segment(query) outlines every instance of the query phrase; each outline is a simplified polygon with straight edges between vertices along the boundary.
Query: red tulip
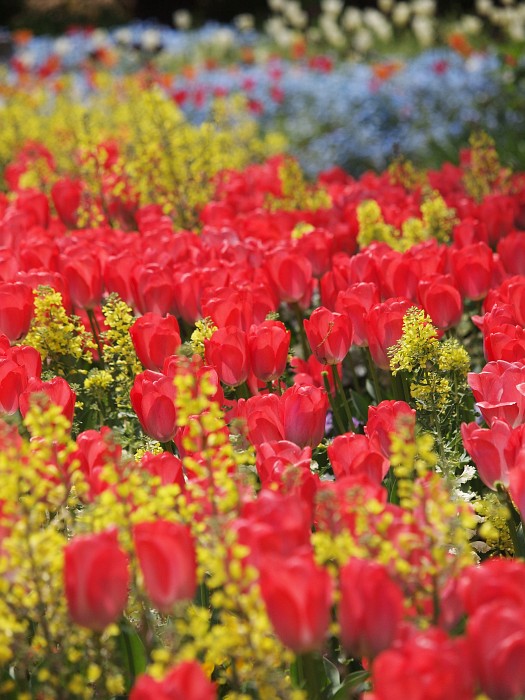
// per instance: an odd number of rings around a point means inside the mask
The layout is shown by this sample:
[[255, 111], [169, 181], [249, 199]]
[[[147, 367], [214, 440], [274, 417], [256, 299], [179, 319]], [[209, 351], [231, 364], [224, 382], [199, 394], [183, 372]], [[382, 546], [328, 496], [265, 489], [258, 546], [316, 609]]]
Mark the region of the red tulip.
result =
[[299, 554], [309, 554], [311, 550], [311, 528], [312, 522], [308, 505], [301, 499], [298, 493], [283, 493], [263, 488], [255, 500], [247, 502], [243, 507], [240, 517], [235, 520], [232, 527], [237, 534], [238, 542], [250, 548], [246, 560], [255, 566], [259, 566], [265, 556], [276, 556], [286, 558]]
[[359, 435], [352, 432], [337, 436], [329, 445], [327, 449], [329, 459], [336, 478], [341, 478], [345, 476], [354, 476], [362, 473], [367, 475], [374, 481], [381, 483], [390, 468], [390, 462], [382, 453], [374, 449], [368, 438], [364, 435]]
[[34, 298], [32, 290], [29, 286], [20, 282], [0, 282], [0, 333], [4, 334], [12, 341], [16, 341], [28, 332], [33, 315], [33, 304]]
[[350, 654], [360, 657], [372, 658], [392, 645], [398, 633], [404, 612], [402, 591], [391, 578], [385, 566], [374, 561], [352, 558], [340, 570], [341, 597], [339, 607], [339, 620], [341, 628], [341, 641], [343, 646]]
[[120, 617], [127, 603], [129, 579], [128, 560], [126, 555], [119, 546], [116, 529], [95, 534], [75, 537], [65, 547], [64, 575], [65, 579], [65, 593], [71, 618], [75, 623], [94, 630], [101, 631]]
[[56, 181], [51, 188], [51, 196], [58, 215], [65, 225], [70, 228], [75, 228], [77, 221], [77, 211], [80, 205], [83, 186], [81, 182], [70, 178], [65, 177]]
[[167, 442], [172, 439], [177, 431], [176, 412], [174, 400], [176, 392], [175, 386], [172, 378], [160, 373], [148, 370], [137, 375], [130, 393], [131, 404], [140, 422], [144, 432], [160, 442]]
[[453, 275], [456, 285], [463, 297], [470, 299], [477, 300], [484, 298], [490, 288], [495, 267], [493, 252], [485, 242], [480, 242], [467, 245], [459, 249], [451, 249], [450, 256]]
[[223, 383], [230, 386], [238, 386], [247, 380], [249, 370], [247, 337], [245, 332], [238, 329], [234, 326], [227, 326], [214, 332], [210, 339], [205, 340], [205, 354], [206, 362], [214, 368]]
[[496, 490], [496, 481], [508, 485], [509, 479], [509, 468], [514, 465], [508, 463], [506, 452], [512, 431], [509, 425], [503, 420], [495, 418], [489, 429], [480, 428], [476, 423], [461, 424], [461, 434], [465, 448], [475, 463], [479, 475], [484, 484], [492, 490]]
[[416, 417], [416, 411], [403, 401], [390, 401], [386, 400], [381, 402], [376, 406], [370, 405], [368, 411], [368, 419], [365, 428], [365, 433], [370, 440], [371, 445], [389, 459], [391, 455], [391, 443], [393, 434], [398, 434], [406, 428], [409, 432], [409, 436], [414, 437]]
[[431, 318], [433, 325], [440, 329], [446, 330], [458, 324], [461, 319], [463, 310], [463, 305], [460, 293], [453, 283], [452, 278], [448, 275], [437, 275], [425, 278], [420, 281], [418, 287], [418, 298], [423, 308]]
[[335, 302], [335, 310], [340, 313], [348, 316], [352, 324], [353, 330], [353, 344], [363, 346], [367, 344], [366, 321], [366, 317], [369, 310], [376, 304], [380, 303], [379, 291], [376, 285], [371, 282], [361, 282], [349, 286], [348, 288], [339, 292]]
[[346, 356], [352, 343], [353, 333], [352, 325], [349, 317], [329, 310], [324, 307], [319, 307], [314, 310], [309, 319], [304, 320], [304, 327], [312, 352], [321, 364], [339, 364]]
[[41, 394], [45, 394], [48, 400], [53, 404], [60, 406], [65, 417], [72, 423], [75, 407], [76, 395], [69, 385], [66, 380], [60, 377], [56, 377], [46, 382], [36, 378], [29, 379], [26, 387], [20, 396], [20, 411], [24, 417], [29, 409], [32, 395]]
[[414, 306], [413, 302], [403, 298], [392, 298], [385, 302], [375, 305], [369, 312], [366, 321], [369, 350], [375, 363], [382, 369], [389, 369], [390, 363], [387, 352], [402, 336], [403, 328], [403, 320], [408, 309]]
[[261, 593], [269, 617], [279, 639], [296, 653], [300, 654], [318, 649], [323, 645], [330, 620], [330, 611], [332, 603], [332, 588], [330, 576], [327, 570], [314, 563], [313, 556], [309, 556], [282, 558], [266, 558], [260, 566], [260, 581]]
[[164, 317], [152, 312], [148, 312], [136, 320], [129, 330], [137, 356], [146, 369], [162, 372], [163, 365], [166, 358], [175, 354], [181, 344], [180, 330], [177, 319], [169, 314]]
[[11, 359], [4, 357], [0, 357], [0, 411], [5, 414], [12, 415], [18, 411], [20, 396], [27, 385], [27, 375], [23, 368]]
[[325, 424], [328, 407], [328, 398], [324, 389], [311, 386], [302, 386], [294, 385], [285, 391], [281, 398], [284, 433], [284, 439], [293, 442], [301, 447], [309, 446], [313, 448], [317, 447], [323, 438], [325, 431]]
[[101, 303], [103, 284], [100, 260], [97, 254], [81, 253], [72, 254], [70, 251], [67, 255], [62, 255], [60, 259], [60, 271], [66, 283], [71, 300], [74, 306], [79, 309], [92, 309]]
[[136, 551], [144, 581], [146, 591], [153, 605], [161, 612], [168, 613], [176, 602], [193, 598], [196, 588], [196, 555], [194, 542], [189, 528], [181, 524], [159, 519], [155, 521], [139, 523], [133, 527], [133, 537]]
[[146, 452], [143, 456], [140, 462], [140, 466], [153, 476], [160, 477], [161, 485], [178, 484], [182, 491], [185, 489], [185, 479], [181, 460], [170, 452], [164, 452], [157, 454]]
[[282, 322], [276, 321], [265, 321], [258, 325], [252, 325], [248, 335], [248, 348], [250, 365], [255, 376], [263, 382], [271, 382], [281, 376], [285, 371], [289, 350], [291, 333], [286, 328]]
[[142, 265], [136, 268], [131, 278], [131, 288], [136, 306], [141, 313], [153, 312], [162, 316], [170, 312], [174, 303], [175, 293], [173, 279], [169, 272], [158, 264], [150, 263], [152, 264]]
[[123, 448], [114, 441], [111, 429], [104, 425], [100, 430], [88, 430], [79, 434], [76, 439], [77, 451], [75, 455], [80, 461], [80, 467], [90, 487], [89, 497], [92, 499], [108, 488], [109, 484], [102, 478], [105, 466], [112, 465], [117, 471], [120, 463]]
[[505, 604], [498, 600], [481, 606], [467, 622], [467, 638], [472, 659], [472, 665], [481, 689], [493, 700], [515, 700], [525, 694], [525, 666], [522, 661], [525, 657], [525, 607]]
[[161, 680], [156, 680], [147, 675], [141, 675], [132, 689], [129, 700], [183, 700], [217, 700], [217, 690], [215, 684], [210, 681], [196, 661], [185, 661], [180, 663], [175, 667]]
[[513, 428], [525, 422], [525, 365], [520, 363], [511, 363], [501, 360], [487, 363], [480, 373], [468, 373], [468, 381], [478, 406], [489, 427], [497, 417]]
[[267, 262], [266, 268], [271, 279], [275, 286], [279, 299], [284, 302], [297, 303], [303, 308], [308, 308], [313, 288], [313, 276], [312, 265], [306, 257], [293, 252], [279, 251], [271, 256]]
[[440, 630], [432, 628], [424, 632], [416, 633], [394, 649], [389, 649], [381, 653], [374, 661], [372, 678], [375, 700], [452, 700], [474, 700], [474, 681], [465, 645], [462, 639], [450, 639]]

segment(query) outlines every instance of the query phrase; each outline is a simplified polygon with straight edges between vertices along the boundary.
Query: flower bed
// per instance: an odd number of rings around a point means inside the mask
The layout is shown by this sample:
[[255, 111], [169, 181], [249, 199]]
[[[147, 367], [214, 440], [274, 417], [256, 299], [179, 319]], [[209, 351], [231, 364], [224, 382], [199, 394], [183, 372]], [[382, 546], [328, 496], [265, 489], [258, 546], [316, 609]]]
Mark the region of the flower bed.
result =
[[524, 642], [523, 440], [524, 404], [525, 177], [502, 167], [490, 138], [478, 133], [458, 165], [425, 172], [402, 160], [383, 173], [354, 178], [334, 167], [309, 184], [295, 160], [281, 155], [238, 168], [233, 141], [228, 141], [231, 167], [200, 167], [204, 197], [189, 200], [198, 187], [169, 189], [169, 167], [186, 142], [188, 163], [222, 135], [176, 123], [184, 138], [176, 143], [165, 111], [148, 149], [135, 151], [127, 169], [124, 154], [143, 124], [117, 144], [107, 141], [71, 144], [69, 162], [35, 141], [17, 154], [5, 170], [11, 190], [0, 198], [0, 296], [1, 510], [0, 685], [3, 697], [259, 698], [464, 698], [519, 699], [525, 692], [519, 664]]

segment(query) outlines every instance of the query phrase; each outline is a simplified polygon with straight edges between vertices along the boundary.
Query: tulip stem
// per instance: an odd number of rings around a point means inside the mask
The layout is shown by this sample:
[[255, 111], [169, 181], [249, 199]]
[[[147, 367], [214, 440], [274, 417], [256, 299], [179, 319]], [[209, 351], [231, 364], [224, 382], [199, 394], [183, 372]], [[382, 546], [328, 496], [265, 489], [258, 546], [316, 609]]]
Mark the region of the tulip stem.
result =
[[290, 305], [294, 312], [298, 327], [299, 336], [300, 338], [303, 356], [303, 360], [307, 360], [311, 354], [308, 341], [306, 335], [303, 324], [304, 320], [302, 311], [297, 302], [295, 302]]
[[497, 483], [496, 486], [498, 498], [501, 504], [507, 508], [509, 512], [509, 516], [507, 520], [507, 526], [513, 545], [515, 556], [522, 558], [525, 558], [525, 541], [523, 535], [523, 525], [521, 529], [521, 533], [519, 532], [514, 519], [514, 515], [516, 511], [513, 503], [507, 489], [501, 483]]
[[331, 392], [331, 388], [329, 383], [327, 370], [321, 373], [326, 392], [331, 406], [334, 419], [336, 423], [339, 434], [345, 434], [344, 424], [342, 420], [335, 400]]
[[246, 399], [250, 398], [250, 392], [246, 382], [244, 382], [241, 384], [236, 386], [235, 388], [235, 392], [237, 399], [242, 398]]
[[92, 334], [97, 346], [99, 358], [102, 367], [104, 367], [104, 362], [102, 345], [100, 339], [99, 333], [97, 330], [98, 325], [96, 319], [93, 309], [87, 309], [87, 314], [90, 324]]
[[379, 403], [383, 400], [381, 391], [377, 372], [376, 367], [371, 355], [368, 345], [365, 349], [365, 353], [370, 374], [373, 382], [376, 402]]
[[322, 661], [318, 656], [311, 652], [302, 654], [296, 656], [295, 662], [296, 680], [298, 687], [306, 691], [308, 700], [319, 700], [322, 696], [323, 688], [326, 682], [326, 675]]
[[345, 394], [343, 384], [336, 365], [331, 365], [331, 367], [337, 394], [339, 396], [345, 412], [346, 414], [348, 426], [348, 430], [355, 432], [352, 413]]

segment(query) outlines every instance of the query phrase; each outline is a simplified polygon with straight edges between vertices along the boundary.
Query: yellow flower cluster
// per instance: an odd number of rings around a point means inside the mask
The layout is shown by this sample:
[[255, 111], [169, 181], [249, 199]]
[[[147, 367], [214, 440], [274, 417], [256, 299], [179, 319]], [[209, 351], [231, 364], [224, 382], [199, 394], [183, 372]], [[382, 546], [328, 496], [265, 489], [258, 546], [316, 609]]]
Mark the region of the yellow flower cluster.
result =
[[266, 201], [266, 205], [270, 211], [274, 211], [283, 210], [287, 211], [298, 210], [315, 210], [323, 208], [328, 208], [333, 204], [330, 195], [321, 187], [313, 187], [308, 184], [298, 162], [292, 158], [286, 158], [279, 169], [279, 175], [281, 182], [283, 197], [277, 197], [273, 195], [268, 195]]
[[64, 307], [61, 294], [49, 287], [40, 287], [35, 292], [35, 310], [30, 329], [23, 341], [24, 345], [34, 346], [39, 351], [45, 368], [47, 366], [61, 376], [65, 376], [73, 363], [83, 360], [89, 364], [92, 360], [91, 350], [97, 349], [91, 336], [85, 329], [77, 317], [69, 317]]
[[442, 342], [438, 340], [437, 330], [432, 324], [430, 317], [422, 310], [412, 306], [405, 315], [403, 322], [403, 334], [397, 343], [389, 349], [391, 371], [393, 375], [403, 372], [411, 377], [410, 394], [416, 403], [416, 407], [428, 411], [441, 411], [448, 406], [453, 394], [457, 399], [458, 384], [465, 382], [470, 363], [467, 351], [456, 339], [448, 339]]
[[210, 317], [195, 321], [195, 329], [192, 333], [190, 342], [192, 350], [194, 353], [204, 357], [205, 346], [204, 345], [204, 340], [211, 338], [213, 334], [217, 329]]
[[493, 138], [483, 131], [477, 131], [472, 134], [469, 140], [471, 149], [469, 165], [463, 177], [463, 182], [467, 193], [479, 202], [497, 188], [507, 189], [512, 173], [510, 169], [502, 167]]
[[[108, 205], [110, 198], [134, 205], [160, 204], [165, 214], [173, 218], [177, 226], [188, 228], [196, 226], [195, 212], [209, 200], [214, 189], [214, 175], [226, 168], [241, 168], [254, 161], [268, 157], [283, 150], [285, 142], [274, 134], [260, 136], [256, 122], [248, 116], [246, 105], [236, 100], [222, 101], [215, 110], [214, 121], [195, 126], [188, 123], [173, 100], [158, 86], [144, 86], [140, 76], [128, 76], [120, 79], [102, 73], [95, 76], [98, 87], [97, 93], [83, 103], [72, 97], [73, 84], [64, 79], [62, 92], [51, 101], [43, 89], [35, 86], [29, 91], [13, 90], [0, 106], [0, 166], [8, 164], [28, 140], [43, 145], [50, 152], [55, 164], [52, 168], [45, 156], [37, 157], [35, 166], [21, 178], [24, 187], [36, 187], [47, 193], [58, 177], [71, 174], [71, 163], [75, 164], [74, 176], [82, 180], [86, 185], [79, 213], [78, 225], [82, 227], [99, 225], [104, 221], [111, 223], [115, 214]], [[118, 155], [108, 162], [108, 144], [118, 143]]]
[[129, 393], [134, 381], [135, 376], [142, 371], [142, 366], [137, 357], [129, 331], [135, 320], [132, 309], [115, 294], [111, 294], [107, 299], [102, 309], [107, 329], [102, 335], [104, 346], [103, 356], [105, 372], [112, 377], [111, 392], [111, 397], [118, 411], [128, 409], [130, 405]]
[[366, 200], [360, 203], [357, 209], [357, 215], [359, 227], [358, 242], [361, 247], [367, 246], [374, 241], [386, 242], [392, 249], [403, 252], [420, 242], [434, 238], [439, 241], [444, 242], [449, 240], [456, 220], [454, 210], [448, 207], [439, 193], [433, 192], [425, 198], [420, 207], [421, 218], [412, 217], [403, 222], [401, 230], [385, 222], [379, 204], [374, 200]]

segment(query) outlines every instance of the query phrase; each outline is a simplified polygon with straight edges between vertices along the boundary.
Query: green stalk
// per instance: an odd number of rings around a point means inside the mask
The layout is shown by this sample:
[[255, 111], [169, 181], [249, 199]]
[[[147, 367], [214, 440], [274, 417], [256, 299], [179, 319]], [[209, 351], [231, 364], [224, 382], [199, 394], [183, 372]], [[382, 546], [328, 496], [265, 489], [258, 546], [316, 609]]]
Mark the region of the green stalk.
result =
[[339, 434], [343, 434], [346, 432], [344, 428], [344, 424], [341, 418], [338, 408], [334, 399], [332, 396], [327, 371], [322, 372], [323, 381], [328, 397], [334, 418]]
[[93, 309], [86, 309], [93, 337], [97, 346], [99, 356], [99, 360], [103, 368], [104, 366], [104, 362], [102, 345], [100, 339], [99, 332], [97, 331], [98, 325]]
[[326, 675], [322, 661], [320, 657], [312, 652], [297, 655], [294, 663], [295, 669], [295, 677], [297, 686], [306, 691], [307, 700], [321, 700], [323, 693], [323, 689], [326, 684]]
[[303, 359], [306, 360], [308, 359], [311, 353], [309, 345], [304, 328], [303, 322], [304, 320], [302, 311], [297, 302], [295, 302], [290, 304], [290, 305], [294, 312], [298, 327], [298, 330], [302, 349]]
[[340, 403], [342, 403], [344, 410], [346, 414], [348, 426], [348, 430], [355, 432], [352, 413], [345, 394], [341, 378], [338, 371], [336, 365], [331, 365], [336, 391], [337, 396], [340, 398]]
[[370, 375], [372, 379], [376, 396], [375, 397], [377, 403], [380, 403], [383, 399], [378, 376], [375, 364], [373, 360], [368, 346], [364, 349]]

